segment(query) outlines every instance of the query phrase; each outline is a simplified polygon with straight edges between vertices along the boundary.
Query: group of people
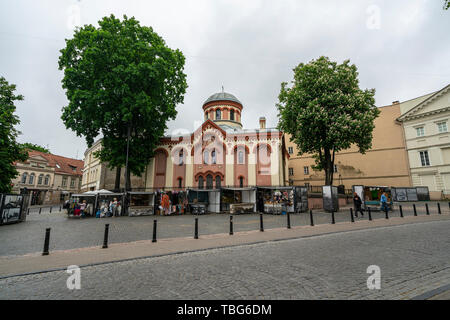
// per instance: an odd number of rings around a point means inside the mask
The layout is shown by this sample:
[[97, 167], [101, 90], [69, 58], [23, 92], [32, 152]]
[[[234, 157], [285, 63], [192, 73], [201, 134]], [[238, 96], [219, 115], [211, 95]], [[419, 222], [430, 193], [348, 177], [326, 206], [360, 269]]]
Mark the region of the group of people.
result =
[[[90, 211], [91, 207], [90, 204], [87, 203], [86, 200], [84, 200], [80, 203], [75, 203], [73, 207], [73, 215], [76, 216], [84, 217], [91, 214]], [[70, 206], [68, 199], [64, 205], [65, 208], [69, 208]]]
[[116, 199], [118, 198], [114, 198], [113, 201], [103, 201], [100, 206], [96, 213], [96, 218], [112, 217], [116, 217], [121, 215], [121, 202]]
[[[359, 195], [355, 192], [354, 191], [353, 202], [354, 202], [355, 214], [356, 218], [358, 216], [358, 212], [360, 212], [362, 217], [364, 214], [364, 213], [362, 209], [362, 201]], [[380, 202], [381, 206], [380, 207], [380, 211], [388, 211], [389, 209], [389, 207], [387, 201], [387, 196], [386, 192], [383, 192], [380, 198]]]

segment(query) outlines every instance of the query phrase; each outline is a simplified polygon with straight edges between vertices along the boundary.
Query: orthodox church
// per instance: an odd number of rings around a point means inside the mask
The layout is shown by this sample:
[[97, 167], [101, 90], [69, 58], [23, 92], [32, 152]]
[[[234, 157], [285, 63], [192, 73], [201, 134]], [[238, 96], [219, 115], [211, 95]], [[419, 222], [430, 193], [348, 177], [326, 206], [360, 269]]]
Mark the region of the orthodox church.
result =
[[258, 186], [284, 186], [288, 184], [287, 166], [289, 155], [286, 148], [285, 135], [275, 128], [266, 128], [266, 121], [264, 117], [259, 118], [260, 129], [244, 129], [241, 122], [244, 106], [235, 96], [223, 91], [210, 96], [203, 104], [204, 123], [192, 133], [176, 136], [169, 136], [162, 138], [153, 158], [148, 165], [145, 180], [145, 189], [171, 189], [186, 188], [217, 189], [221, 187], [235, 187], [240, 188]]

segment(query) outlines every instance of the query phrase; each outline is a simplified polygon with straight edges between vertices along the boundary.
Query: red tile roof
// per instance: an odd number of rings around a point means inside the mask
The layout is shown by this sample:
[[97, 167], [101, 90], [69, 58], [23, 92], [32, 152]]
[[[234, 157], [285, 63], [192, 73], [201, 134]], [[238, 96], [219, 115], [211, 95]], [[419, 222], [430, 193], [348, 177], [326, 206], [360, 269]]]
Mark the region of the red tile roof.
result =
[[[36, 156], [40, 156], [44, 158], [48, 161], [49, 166], [54, 167], [56, 173], [60, 173], [72, 175], [77, 175], [82, 176], [82, 170], [84, 166], [84, 162], [81, 160], [74, 159], [42, 152], [33, 150], [28, 150], [29, 158]], [[75, 171], [71, 168], [74, 167]]]

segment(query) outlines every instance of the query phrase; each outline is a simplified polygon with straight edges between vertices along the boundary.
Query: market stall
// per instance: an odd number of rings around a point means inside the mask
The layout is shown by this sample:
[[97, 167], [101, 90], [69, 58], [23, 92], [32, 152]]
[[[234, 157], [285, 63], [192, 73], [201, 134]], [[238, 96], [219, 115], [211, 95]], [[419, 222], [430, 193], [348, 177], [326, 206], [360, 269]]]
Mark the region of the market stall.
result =
[[129, 192], [128, 195], [129, 206], [128, 207], [128, 216], [135, 216], [154, 215], [155, 211], [155, 192]]
[[103, 215], [109, 216], [118, 216], [125, 215], [123, 204], [125, 199], [125, 193], [101, 192], [97, 193], [96, 212], [99, 212], [102, 217]]
[[95, 216], [97, 199], [97, 194], [91, 192], [87, 192], [82, 194], [72, 194], [70, 198], [69, 197], [69, 202], [66, 208], [69, 217], [75, 217], [80, 216], [81, 212], [81, 206], [85, 201], [84, 212], [84, 216], [92, 217]]
[[290, 212], [291, 213], [295, 213], [295, 194], [295, 187], [257, 187], [257, 210], [264, 213], [279, 214]]
[[362, 198], [365, 208], [370, 207], [371, 210], [380, 210], [381, 204], [380, 200], [383, 193], [386, 193], [387, 199], [387, 203], [389, 210], [393, 210], [394, 208], [393, 204], [393, 200], [390, 187], [384, 186], [364, 186], [364, 193]]
[[216, 213], [220, 212], [220, 189], [188, 189], [188, 199], [189, 209], [192, 214], [204, 214], [208, 212]]
[[230, 212], [231, 214], [240, 213], [251, 213], [256, 212], [256, 197], [257, 189], [249, 187], [237, 188], [227, 187], [229, 188], [221, 188], [221, 197], [220, 195], [221, 211], [224, 212]]
[[[186, 213], [188, 201], [187, 200], [187, 191], [172, 190], [168, 191], [168, 190], [162, 191], [164, 190], [157, 190], [155, 193], [155, 213], [158, 215], [162, 215], [169, 214], [167, 215], [176, 214], [182, 214]], [[166, 211], [163, 207], [163, 201], [165, 194], [167, 196], [168, 206]]]

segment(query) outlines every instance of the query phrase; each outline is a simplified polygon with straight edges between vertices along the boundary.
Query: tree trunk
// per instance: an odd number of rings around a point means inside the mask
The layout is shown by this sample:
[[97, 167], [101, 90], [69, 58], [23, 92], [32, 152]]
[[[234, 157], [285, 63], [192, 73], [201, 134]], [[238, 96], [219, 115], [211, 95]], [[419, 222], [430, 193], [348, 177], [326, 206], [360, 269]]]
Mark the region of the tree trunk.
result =
[[121, 167], [117, 167], [116, 170], [115, 185], [114, 190], [115, 188], [115, 192], [119, 192], [120, 190], [120, 181], [121, 171]]
[[325, 158], [323, 169], [324, 167], [325, 175], [325, 185], [332, 185], [333, 183], [334, 169], [334, 150], [333, 152], [333, 156], [331, 156], [331, 152], [329, 149], [325, 149], [324, 152], [324, 160]]
[[132, 171], [128, 170], [127, 174], [127, 178], [126, 176], [128, 183], [127, 182], [128, 188], [129, 189], [125, 191], [130, 191], [132, 189], [131, 182], [131, 172]]

